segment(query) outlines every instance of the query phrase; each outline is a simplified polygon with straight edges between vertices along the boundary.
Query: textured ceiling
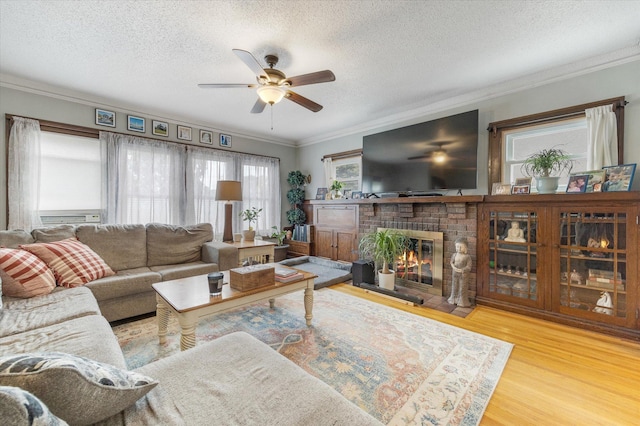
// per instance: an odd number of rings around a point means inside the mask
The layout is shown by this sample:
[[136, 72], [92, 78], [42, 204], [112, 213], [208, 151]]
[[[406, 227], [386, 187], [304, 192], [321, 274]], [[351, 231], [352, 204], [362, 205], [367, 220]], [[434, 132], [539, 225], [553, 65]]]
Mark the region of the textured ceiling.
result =
[[[9, 87], [27, 86], [138, 114], [285, 143], [305, 144], [452, 105], [550, 81], [565, 75], [640, 58], [640, 1], [230, 1], [0, 1], [0, 83]], [[323, 110], [315, 114], [285, 99], [273, 107], [273, 130], [268, 106], [263, 114], [249, 114], [256, 99], [255, 89], [199, 89], [197, 83], [255, 83], [254, 73], [231, 52], [233, 48], [248, 50], [260, 61], [266, 53], [276, 53], [280, 58], [277, 68], [291, 76], [329, 69], [337, 76], [335, 82], [299, 87], [296, 92], [325, 106]]]

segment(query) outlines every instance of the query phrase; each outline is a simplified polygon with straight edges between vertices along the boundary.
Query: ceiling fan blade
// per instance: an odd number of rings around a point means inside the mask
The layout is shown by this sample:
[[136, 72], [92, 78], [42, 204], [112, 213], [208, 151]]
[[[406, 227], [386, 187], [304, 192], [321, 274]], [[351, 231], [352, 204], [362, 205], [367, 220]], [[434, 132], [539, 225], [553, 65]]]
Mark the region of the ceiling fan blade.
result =
[[314, 112], [318, 112], [318, 111], [322, 110], [323, 106], [316, 103], [307, 98], [304, 97], [296, 93], [288, 90], [284, 97]]
[[262, 113], [264, 109], [267, 104], [259, 98], [258, 98], [251, 111], [249, 112], [254, 113]]
[[258, 78], [265, 78], [267, 82], [271, 81], [269, 76], [266, 73], [261, 65], [256, 59], [250, 52], [238, 49], [232, 49], [236, 56], [241, 60], [255, 73]]
[[429, 155], [419, 155], [421, 156], [408, 157], [407, 160], [414, 160], [428, 158], [431, 156]]
[[292, 77], [287, 79], [291, 86], [294, 87], [305, 85], [320, 83], [335, 81], [335, 76], [332, 71], [328, 70], [321, 71]]
[[258, 86], [257, 84], [198, 84], [198, 87], [203, 88], [254, 88]]

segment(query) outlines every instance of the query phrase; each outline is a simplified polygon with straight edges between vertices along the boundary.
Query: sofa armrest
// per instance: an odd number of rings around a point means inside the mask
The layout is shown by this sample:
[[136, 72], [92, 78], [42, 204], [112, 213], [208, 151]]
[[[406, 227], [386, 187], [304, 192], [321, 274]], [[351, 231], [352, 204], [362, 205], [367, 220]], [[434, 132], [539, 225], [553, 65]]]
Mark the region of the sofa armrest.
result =
[[232, 269], [238, 266], [238, 250], [235, 246], [222, 242], [213, 241], [202, 244], [201, 255], [202, 261], [209, 263], [216, 263], [221, 271]]

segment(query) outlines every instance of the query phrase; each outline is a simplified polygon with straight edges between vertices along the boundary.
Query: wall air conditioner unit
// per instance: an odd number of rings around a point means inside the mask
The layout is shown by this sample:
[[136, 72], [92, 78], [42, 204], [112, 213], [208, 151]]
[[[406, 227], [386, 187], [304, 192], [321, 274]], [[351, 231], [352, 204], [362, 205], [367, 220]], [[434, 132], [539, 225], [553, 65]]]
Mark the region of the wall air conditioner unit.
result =
[[101, 223], [101, 219], [100, 214], [44, 214], [40, 216], [41, 221], [44, 226], [50, 226], [64, 224], [73, 224], [71, 225], [94, 223], [92, 224], [97, 224]]

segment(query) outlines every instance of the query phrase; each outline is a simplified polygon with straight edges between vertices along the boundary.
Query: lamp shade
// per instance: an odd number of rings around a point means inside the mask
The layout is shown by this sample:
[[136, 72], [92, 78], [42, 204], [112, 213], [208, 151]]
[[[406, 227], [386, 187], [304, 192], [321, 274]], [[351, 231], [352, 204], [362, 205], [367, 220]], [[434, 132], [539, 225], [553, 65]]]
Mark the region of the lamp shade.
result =
[[217, 182], [216, 195], [216, 200], [221, 201], [242, 201], [242, 189], [240, 181], [221, 180]]
[[285, 90], [279, 86], [269, 85], [265, 85], [267, 86], [262, 86], [257, 89], [257, 93], [261, 100], [267, 103], [272, 105], [281, 101], [285, 94]]

